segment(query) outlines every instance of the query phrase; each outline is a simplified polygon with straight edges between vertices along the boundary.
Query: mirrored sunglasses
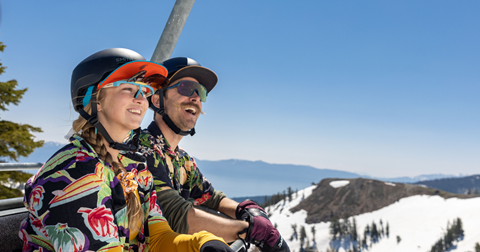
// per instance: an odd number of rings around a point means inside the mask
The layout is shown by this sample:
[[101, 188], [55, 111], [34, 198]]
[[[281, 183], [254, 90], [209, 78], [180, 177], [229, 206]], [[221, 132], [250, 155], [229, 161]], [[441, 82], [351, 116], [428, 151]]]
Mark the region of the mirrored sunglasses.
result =
[[[141, 95], [146, 98], [154, 94], [155, 92], [154, 88], [153, 88], [147, 84], [142, 82], [138, 82], [120, 81], [115, 81], [117, 82], [109, 83], [104, 85], [103, 88], [113, 87], [117, 87], [123, 84], [128, 84], [135, 85], [139, 87], [138, 91], [135, 93], [134, 97], [137, 98], [138, 98], [139, 95]], [[145, 88], [145, 92], [141, 89], [144, 88]]]
[[207, 91], [205, 87], [199, 83], [191, 81], [180, 81], [178, 83], [167, 88], [167, 90], [170, 89], [177, 87], [177, 89], [178, 93], [184, 96], [191, 97], [194, 93], [196, 91], [202, 102], [206, 102], [207, 95]]

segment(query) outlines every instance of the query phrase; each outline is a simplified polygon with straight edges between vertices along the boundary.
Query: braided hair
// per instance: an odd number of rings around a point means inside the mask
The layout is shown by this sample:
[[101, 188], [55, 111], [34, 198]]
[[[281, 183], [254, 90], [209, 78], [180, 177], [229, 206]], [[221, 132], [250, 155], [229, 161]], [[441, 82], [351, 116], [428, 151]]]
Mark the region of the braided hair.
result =
[[[113, 159], [111, 155], [108, 151], [103, 136], [100, 134], [96, 134], [94, 126], [89, 123], [81, 116], [73, 122], [73, 129], [77, 132], [81, 131], [80, 135], [87, 143], [93, 147], [100, 159], [112, 165], [113, 170], [116, 176], [117, 175], [122, 172], [126, 172], [126, 171], [122, 164]], [[130, 233], [135, 233], [139, 231], [144, 221], [144, 213], [140, 202], [135, 193], [137, 192], [126, 194], [127, 210], [128, 226], [130, 230]], [[98, 103], [100, 103], [105, 99], [101, 92], [98, 92]], [[89, 114], [91, 114], [91, 105], [89, 104], [83, 109]], [[140, 226], [137, 224], [140, 223]]]

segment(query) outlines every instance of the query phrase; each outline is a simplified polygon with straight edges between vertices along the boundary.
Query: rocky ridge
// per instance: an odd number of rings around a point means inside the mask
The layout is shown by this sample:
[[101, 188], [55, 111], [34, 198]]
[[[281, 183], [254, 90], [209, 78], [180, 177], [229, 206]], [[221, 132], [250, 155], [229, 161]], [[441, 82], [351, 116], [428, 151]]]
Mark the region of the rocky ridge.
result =
[[[454, 197], [465, 199], [466, 198], [478, 197], [480, 195], [467, 195], [450, 193], [437, 189], [429, 188], [424, 186], [399, 183], [390, 183], [377, 180], [359, 178], [357, 179], [323, 179], [308, 197], [302, 201], [296, 206], [289, 210], [294, 213], [302, 209], [306, 210], [308, 214], [306, 219], [306, 223], [315, 223], [326, 222], [336, 218], [346, 218], [352, 216], [377, 210], [396, 202], [402, 198], [417, 195], [437, 195], [446, 199]], [[336, 186], [339, 182], [346, 185]]]

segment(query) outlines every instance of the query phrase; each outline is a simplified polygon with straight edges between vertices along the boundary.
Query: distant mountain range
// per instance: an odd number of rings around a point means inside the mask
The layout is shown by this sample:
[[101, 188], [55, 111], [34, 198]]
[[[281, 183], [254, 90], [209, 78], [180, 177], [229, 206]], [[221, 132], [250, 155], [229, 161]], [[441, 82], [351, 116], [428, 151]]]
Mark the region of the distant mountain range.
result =
[[457, 175], [439, 174], [429, 174], [427, 175], [421, 175], [413, 177], [406, 177], [386, 178], [382, 178], [378, 177], [373, 179], [376, 179], [390, 182], [405, 183], [414, 183], [422, 181], [426, 181], [431, 180], [449, 178], [459, 177], [468, 176], [461, 174]]
[[424, 185], [428, 187], [442, 190], [453, 193], [464, 194], [469, 194], [480, 193], [480, 174], [474, 175], [458, 178], [448, 178], [425, 181], [416, 182], [415, 184]]
[[197, 160], [197, 164], [201, 171], [214, 186], [216, 188], [225, 192], [230, 197], [271, 195], [285, 190], [290, 186], [293, 190], [301, 189], [313, 184], [316, 184], [324, 178], [357, 178], [361, 176], [354, 173], [328, 169], [318, 169], [310, 166], [281, 164], [271, 164], [261, 161], [251, 161], [231, 159], [227, 160], [213, 161]]
[[[198, 166], [207, 179], [211, 181], [215, 188], [224, 192], [230, 197], [238, 197], [272, 195], [285, 190], [290, 186], [293, 190], [305, 188], [310, 185], [319, 183], [323, 178], [341, 178], [345, 179], [354, 178], [372, 178], [390, 182], [411, 183], [427, 180], [446, 178], [456, 176], [440, 174], [422, 175], [414, 177], [382, 178], [366, 176], [350, 172], [330, 169], [319, 169], [314, 167], [303, 165], [281, 164], [272, 164], [261, 161], [251, 161], [231, 159], [229, 160], [209, 161], [196, 159]], [[42, 148], [38, 148], [27, 158], [20, 158], [18, 162], [44, 162], [65, 144], [53, 142], [46, 142]], [[31, 174], [35, 171], [29, 171]]]

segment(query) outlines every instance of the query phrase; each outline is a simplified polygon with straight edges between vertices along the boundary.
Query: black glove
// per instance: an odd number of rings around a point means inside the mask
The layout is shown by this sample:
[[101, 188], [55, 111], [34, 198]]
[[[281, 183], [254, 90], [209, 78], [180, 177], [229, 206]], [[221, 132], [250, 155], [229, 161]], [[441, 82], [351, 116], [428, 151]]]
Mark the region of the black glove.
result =
[[236, 219], [248, 221], [250, 226], [245, 230], [239, 233], [240, 234], [246, 233], [246, 241], [255, 245], [263, 252], [291, 252], [286, 242], [281, 236], [276, 228], [274, 228], [267, 215], [263, 209], [252, 201], [247, 200], [242, 202], [237, 206], [236, 213]]

